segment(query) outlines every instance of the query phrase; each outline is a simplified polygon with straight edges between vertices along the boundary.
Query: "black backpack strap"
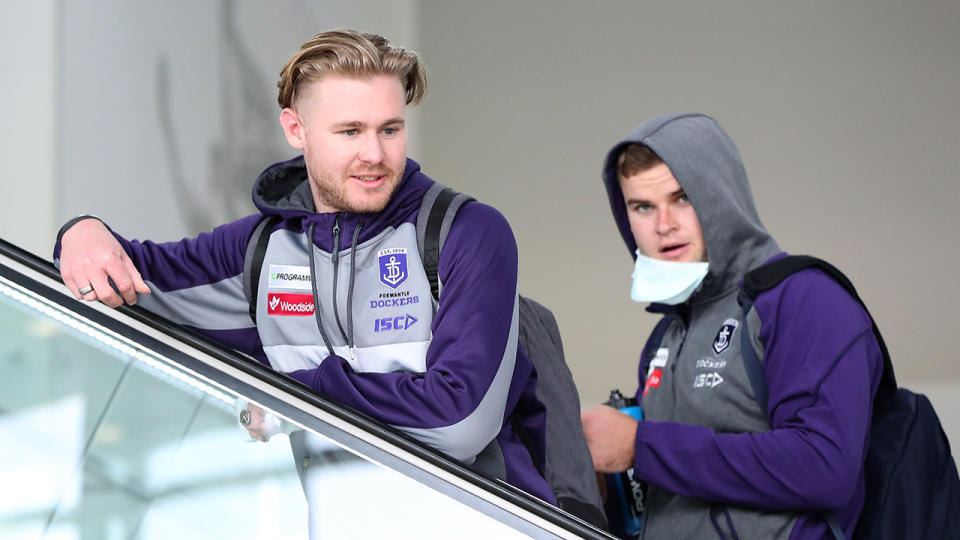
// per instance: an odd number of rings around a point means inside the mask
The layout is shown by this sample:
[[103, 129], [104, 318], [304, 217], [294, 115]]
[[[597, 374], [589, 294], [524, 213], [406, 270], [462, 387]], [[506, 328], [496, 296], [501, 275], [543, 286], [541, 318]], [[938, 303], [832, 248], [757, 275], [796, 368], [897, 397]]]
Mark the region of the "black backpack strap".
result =
[[[659, 349], [663, 339], [675, 316], [676, 315], [664, 315], [657, 323], [647, 340], [642, 351], [642, 359], [646, 363], [641, 365], [641, 369], [645, 368]], [[644, 375], [641, 371], [640, 378], [645, 384]]]
[[[806, 268], [816, 268], [824, 272], [842, 286], [863, 308], [871, 321], [872, 328], [882, 354], [884, 365], [878, 395], [882, 392], [886, 397], [896, 390], [897, 385], [890, 355], [884, 340], [872, 316], [850, 280], [838, 269], [831, 264], [821, 259], [805, 255], [795, 255], [782, 258], [753, 270], [746, 275], [739, 299], [742, 307], [747, 300], [751, 306], [757, 295], [776, 286], [790, 275]], [[747, 307], [744, 312], [746, 322]], [[744, 330], [744, 337], [748, 334]]]
[[270, 235], [273, 229], [282, 219], [278, 216], [264, 216], [256, 226], [248, 242], [244, 258], [243, 283], [243, 291], [249, 305], [249, 313], [254, 323], [256, 323], [256, 312], [260, 275]]
[[422, 262], [430, 285], [434, 300], [439, 300], [440, 286], [438, 272], [439, 258], [442, 247], [454, 218], [460, 207], [465, 203], [475, 199], [438, 183], [428, 190], [422, 201], [416, 224], [418, 245]]

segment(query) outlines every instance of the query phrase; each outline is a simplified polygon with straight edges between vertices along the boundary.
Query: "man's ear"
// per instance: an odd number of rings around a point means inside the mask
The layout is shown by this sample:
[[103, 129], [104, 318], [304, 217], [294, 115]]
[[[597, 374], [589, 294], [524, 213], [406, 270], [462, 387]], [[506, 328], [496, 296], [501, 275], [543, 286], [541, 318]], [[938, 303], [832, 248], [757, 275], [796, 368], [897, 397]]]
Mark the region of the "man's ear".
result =
[[280, 115], [279, 120], [284, 132], [286, 138], [289, 145], [295, 149], [302, 150], [305, 146], [305, 128], [301, 121], [297, 112], [293, 109], [288, 107], [283, 109]]

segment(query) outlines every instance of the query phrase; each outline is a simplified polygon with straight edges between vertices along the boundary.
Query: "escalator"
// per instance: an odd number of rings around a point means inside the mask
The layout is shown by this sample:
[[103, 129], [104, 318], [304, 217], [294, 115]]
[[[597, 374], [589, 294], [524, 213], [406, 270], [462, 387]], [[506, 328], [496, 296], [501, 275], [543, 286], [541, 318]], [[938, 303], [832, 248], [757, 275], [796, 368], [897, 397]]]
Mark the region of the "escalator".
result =
[[[369, 418], [331, 402], [249, 358], [233, 352], [136, 307], [113, 308], [75, 301], [50, 264], [0, 240], [0, 521], [0, 539], [155, 539], [332, 538], [610, 538], [595, 528], [496, 479], [481, 476]], [[266, 443], [254, 442], [237, 423], [238, 414], [251, 402], [279, 418], [282, 429]], [[320, 442], [310, 458], [310, 474], [298, 475], [301, 456], [294, 458], [289, 441], [307, 432]], [[308, 509], [304, 490], [312, 496]]]

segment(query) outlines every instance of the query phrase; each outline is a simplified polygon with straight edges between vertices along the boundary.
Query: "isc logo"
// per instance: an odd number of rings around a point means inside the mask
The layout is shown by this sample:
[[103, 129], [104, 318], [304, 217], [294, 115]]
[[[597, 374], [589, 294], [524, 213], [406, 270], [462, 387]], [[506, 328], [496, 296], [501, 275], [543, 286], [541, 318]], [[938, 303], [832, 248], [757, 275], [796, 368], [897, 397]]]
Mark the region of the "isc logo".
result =
[[408, 314], [397, 316], [398, 317], [391, 317], [379, 318], [375, 320], [375, 332], [379, 332], [393, 330], [405, 330], [409, 328], [419, 320]]

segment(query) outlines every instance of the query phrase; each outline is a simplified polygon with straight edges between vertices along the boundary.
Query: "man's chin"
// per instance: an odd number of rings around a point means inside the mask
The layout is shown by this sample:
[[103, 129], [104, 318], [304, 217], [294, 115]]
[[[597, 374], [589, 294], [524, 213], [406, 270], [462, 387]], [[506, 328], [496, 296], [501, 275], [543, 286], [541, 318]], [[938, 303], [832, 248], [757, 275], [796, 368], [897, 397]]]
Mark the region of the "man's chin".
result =
[[376, 191], [372, 193], [358, 193], [351, 197], [349, 203], [347, 210], [354, 213], [363, 213], [368, 214], [380, 212], [385, 209], [394, 194], [395, 189], [387, 189], [383, 186], [385, 189]]
[[359, 204], [354, 204], [347, 210], [352, 213], [367, 214], [374, 214], [383, 211], [386, 207], [389, 199], [377, 202], [369, 201]]

